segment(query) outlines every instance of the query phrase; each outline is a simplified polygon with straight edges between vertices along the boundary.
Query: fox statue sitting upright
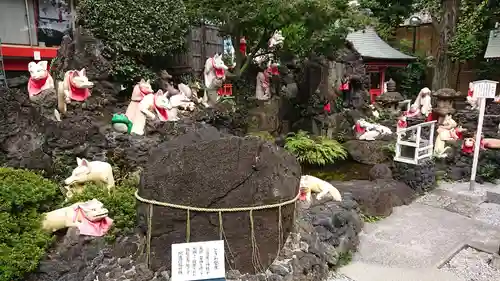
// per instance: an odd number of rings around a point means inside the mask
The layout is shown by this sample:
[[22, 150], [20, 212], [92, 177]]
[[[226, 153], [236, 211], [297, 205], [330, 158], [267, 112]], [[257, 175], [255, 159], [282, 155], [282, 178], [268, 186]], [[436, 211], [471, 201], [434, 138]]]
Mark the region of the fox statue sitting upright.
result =
[[28, 68], [30, 75], [27, 88], [28, 88], [29, 97], [30, 101], [38, 106], [41, 114], [47, 118], [52, 119], [57, 121], [60, 120], [57, 108], [58, 100], [55, 92], [54, 81], [47, 69], [48, 65], [48, 61], [41, 61], [37, 62], [31, 62], [28, 64]]
[[38, 63], [34, 62], [30, 62], [28, 65], [28, 69], [30, 74], [30, 77], [28, 83], [28, 91], [30, 99], [31, 99], [46, 90], [50, 90], [54, 89], [54, 81], [48, 70], [47, 71], [48, 65], [48, 61], [39, 61]]
[[84, 68], [79, 71], [77, 70], [70, 70], [65, 73], [63, 81], [59, 81], [57, 86], [58, 104], [59, 114], [66, 114], [67, 110], [67, 104], [71, 103], [71, 101], [84, 102], [91, 95], [90, 90], [94, 85], [93, 82], [89, 81], [86, 75], [85, 69]]
[[[113, 129], [119, 132], [140, 135], [144, 135], [144, 129], [146, 124], [147, 116], [151, 119], [156, 119], [157, 114], [160, 121], [176, 121], [169, 115], [169, 111], [172, 107], [168, 99], [161, 89], [154, 94], [151, 93], [140, 96], [140, 102], [138, 95], [134, 100], [134, 93], [132, 94], [133, 98], [125, 114], [114, 114], [112, 120]], [[136, 87], [136, 89], [140, 89], [140, 83]]]
[[205, 63], [204, 73], [205, 93], [203, 100], [204, 105], [207, 107], [213, 107], [217, 102], [222, 89], [223, 83], [225, 81], [226, 77], [225, 73], [228, 69], [223, 60], [222, 55], [216, 54], [212, 57], [207, 59]]

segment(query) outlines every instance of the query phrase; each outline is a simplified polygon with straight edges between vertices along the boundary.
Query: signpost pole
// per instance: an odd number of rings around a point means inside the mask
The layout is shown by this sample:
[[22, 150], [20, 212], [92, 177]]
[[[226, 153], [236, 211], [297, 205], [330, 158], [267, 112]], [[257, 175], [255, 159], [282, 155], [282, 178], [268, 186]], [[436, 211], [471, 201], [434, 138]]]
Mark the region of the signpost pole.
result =
[[474, 155], [473, 160], [473, 164], [471, 172], [470, 186], [469, 190], [474, 192], [475, 185], [475, 181], [477, 170], [478, 160], [482, 135], [482, 130], [484, 118], [485, 108], [486, 102], [486, 98], [479, 98], [480, 106], [480, 110], [479, 115], [476, 135], [475, 140]]

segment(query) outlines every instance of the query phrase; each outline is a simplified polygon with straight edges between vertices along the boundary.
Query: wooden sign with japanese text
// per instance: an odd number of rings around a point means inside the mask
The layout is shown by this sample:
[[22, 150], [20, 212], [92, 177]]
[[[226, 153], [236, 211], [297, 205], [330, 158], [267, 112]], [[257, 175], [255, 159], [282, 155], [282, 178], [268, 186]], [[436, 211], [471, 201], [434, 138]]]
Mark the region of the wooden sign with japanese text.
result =
[[475, 98], [495, 98], [497, 84], [499, 83], [497, 81], [485, 80], [479, 80], [481, 81], [477, 81], [473, 82], [473, 94]]
[[215, 241], [198, 242], [188, 243], [172, 244], [172, 276], [171, 281], [196, 281], [200, 280], [221, 281], [225, 281], [225, 267], [224, 244], [224, 240], [217, 240]]

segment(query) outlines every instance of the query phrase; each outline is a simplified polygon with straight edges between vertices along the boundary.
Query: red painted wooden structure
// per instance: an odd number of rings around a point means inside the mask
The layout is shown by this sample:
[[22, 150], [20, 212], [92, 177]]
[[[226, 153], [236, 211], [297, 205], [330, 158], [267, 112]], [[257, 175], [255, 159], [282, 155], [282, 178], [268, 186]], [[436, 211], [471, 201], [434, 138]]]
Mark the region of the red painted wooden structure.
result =
[[406, 67], [409, 63], [401, 62], [393, 62], [381, 60], [375, 60], [371, 61], [365, 61], [366, 69], [370, 76], [371, 83], [369, 91], [370, 95], [370, 98], [372, 105], [375, 101], [376, 97], [382, 94], [385, 80], [385, 73], [388, 67]]
[[34, 60], [34, 52], [40, 52], [41, 60], [46, 60], [50, 61], [57, 56], [58, 47], [47, 47], [29, 46], [21, 45], [1, 44], [2, 53], [4, 58], [4, 67], [6, 71], [27, 71], [29, 62]]

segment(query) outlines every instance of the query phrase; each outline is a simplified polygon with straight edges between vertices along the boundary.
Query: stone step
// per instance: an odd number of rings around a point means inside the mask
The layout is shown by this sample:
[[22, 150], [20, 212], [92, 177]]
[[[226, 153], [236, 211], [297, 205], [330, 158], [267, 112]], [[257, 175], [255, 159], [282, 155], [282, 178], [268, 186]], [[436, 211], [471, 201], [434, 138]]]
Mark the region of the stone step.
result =
[[418, 198], [416, 202], [430, 206], [439, 208], [471, 218], [478, 213], [480, 209], [479, 206], [484, 201], [484, 197], [480, 195], [472, 194], [463, 194], [443, 189], [436, 189], [422, 197]]
[[356, 281], [439, 281], [466, 281], [449, 272], [435, 268], [396, 268], [373, 264], [360, 262], [353, 262], [339, 269], [340, 273]]

